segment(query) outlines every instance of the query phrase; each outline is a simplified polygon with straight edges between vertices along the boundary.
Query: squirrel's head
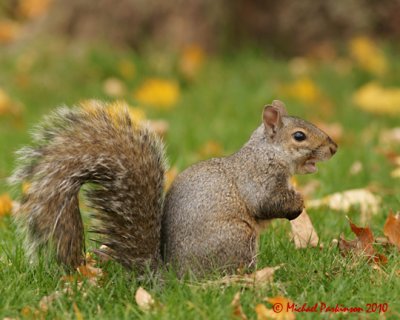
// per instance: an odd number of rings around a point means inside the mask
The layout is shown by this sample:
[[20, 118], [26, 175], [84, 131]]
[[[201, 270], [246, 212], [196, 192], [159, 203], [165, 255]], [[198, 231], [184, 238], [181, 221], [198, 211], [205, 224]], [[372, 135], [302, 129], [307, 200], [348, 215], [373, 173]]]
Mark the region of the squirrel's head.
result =
[[283, 152], [291, 167], [292, 174], [300, 174], [313, 173], [317, 171], [316, 162], [327, 160], [336, 153], [338, 146], [327, 134], [312, 124], [304, 120], [294, 117], [288, 116], [284, 103], [278, 100], [274, 100], [271, 105], [264, 106], [263, 117], [264, 131], [268, 141], [273, 144], [279, 146], [279, 150]]

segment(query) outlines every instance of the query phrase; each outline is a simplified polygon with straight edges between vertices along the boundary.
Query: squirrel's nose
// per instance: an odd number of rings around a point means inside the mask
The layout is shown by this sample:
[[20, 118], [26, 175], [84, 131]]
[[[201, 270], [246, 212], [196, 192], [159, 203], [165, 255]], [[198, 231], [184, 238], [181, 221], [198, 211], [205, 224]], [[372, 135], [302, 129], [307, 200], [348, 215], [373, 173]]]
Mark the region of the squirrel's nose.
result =
[[335, 154], [338, 148], [338, 146], [329, 136], [328, 140], [330, 144], [329, 148], [332, 156]]

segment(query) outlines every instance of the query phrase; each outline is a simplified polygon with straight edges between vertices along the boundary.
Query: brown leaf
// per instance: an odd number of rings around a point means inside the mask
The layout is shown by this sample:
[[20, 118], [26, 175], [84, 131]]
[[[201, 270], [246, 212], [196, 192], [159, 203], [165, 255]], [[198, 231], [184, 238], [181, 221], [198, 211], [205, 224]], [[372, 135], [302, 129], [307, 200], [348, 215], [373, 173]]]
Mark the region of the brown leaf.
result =
[[238, 319], [246, 320], [248, 319], [242, 308], [240, 301], [240, 292], [237, 292], [234, 297], [231, 303], [231, 305], [233, 309], [233, 314], [235, 318], [240, 318]]
[[272, 319], [287, 320], [294, 320], [296, 317], [294, 312], [289, 309], [288, 305], [293, 303], [292, 301], [284, 297], [277, 296], [279, 297], [267, 298], [265, 300], [273, 305], [272, 309], [268, 309], [264, 304], [260, 304], [256, 305], [255, 309], [257, 316], [257, 320], [268, 320]]
[[398, 214], [395, 216], [391, 210], [385, 223], [384, 228], [384, 233], [392, 244], [396, 245], [399, 250], [400, 250], [400, 215]]
[[359, 227], [352, 223], [349, 218], [349, 223], [351, 228], [353, 232], [357, 237], [357, 239], [349, 241], [346, 240], [341, 236], [338, 243], [339, 250], [344, 257], [350, 252], [357, 255], [367, 257], [369, 261], [371, 261], [377, 264], [387, 264], [387, 257], [382, 254], [376, 252], [373, 246], [374, 242], [375, 242], [373, 234], [370, 228], [368, 227], [365, 228]]
[[135, 300], [141, 310], [146, 312], [150, 310], [154, 306], [155, 302], [153, 298], [144, 288], [140, 287], [139, 287], [136, 292], [135, 295]]
[[305, 248], [309, 246], [314, 247], [318, 246], [319, 239], [317, 234], [313, 226], [310, 218], [307, 213], [305, 208], [302, 213], [295, 219], [290, 221], [292, 230], [291, 232], [296, 248]]
[[374, 237], [370, 228], [368, 227], [365, 228], [359, 227], [354, 224], [349, 220], [350, 227], [357, 237], [359, 241], [364, 252], [368, 255], [374, 255], [375, 251], [373, 247], [374, 239]]

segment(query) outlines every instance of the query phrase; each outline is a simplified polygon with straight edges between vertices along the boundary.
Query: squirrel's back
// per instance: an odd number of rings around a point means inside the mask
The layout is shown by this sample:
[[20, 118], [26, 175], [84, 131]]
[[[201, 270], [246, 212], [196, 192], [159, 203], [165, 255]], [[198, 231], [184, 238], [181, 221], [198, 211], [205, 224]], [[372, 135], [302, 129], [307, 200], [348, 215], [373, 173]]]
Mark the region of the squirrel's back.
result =
[[141, 268], [159, 263], [160, 230], [163, 201], [163, 188], [165, 167], [163, 146], [159, 138], [145, 127], [133, 122], [126, 107], [118, 103], [105, 105], [99, 102], [92, 101], [77, 108], [59, 108], [52, 115], [48, 116], [34, 134], [35, 146], [20, 149], [19, 165], [12, 178], [12, 182], [27, 182], [30, 186], [23, 198], [21, 206], [16, 215], [19, 225], [25, 228], [26, 240], [28, 251], [32, 253], [41, 247], [49, 244], [55, 248], [58, 260], [64, 264], [75, 267], [82, 263], [84, 247], [84, 236], [82, 219], [80, 214], [78, 196], [82, 184], [90, 183], [86, 195], [89, 207], [96, 209], [93, 215], [97, 222], [91, 231], [102, 235], [101, 242], [105, 247], [104, 253], [128, 267]]

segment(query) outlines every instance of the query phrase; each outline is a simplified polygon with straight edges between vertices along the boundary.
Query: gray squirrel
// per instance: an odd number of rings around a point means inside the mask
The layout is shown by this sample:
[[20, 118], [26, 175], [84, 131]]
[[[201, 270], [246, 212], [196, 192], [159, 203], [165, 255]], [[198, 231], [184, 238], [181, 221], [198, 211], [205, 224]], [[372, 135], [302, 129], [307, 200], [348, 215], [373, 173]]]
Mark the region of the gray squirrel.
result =
[[116, 260], [126, 267], [141, 272], [147, 269], [156, 270], [167, 265], [173, 267], [180, 276], [190, 271], [198, 275], [215, 270], [232, 274], [240, 268], [254, 267], [258, 249], [258, 237], [266, 222], [274, 218], [295, 219], [304, 209], [303, 197], [290, 184], [290, 177], [295, 174], [313, 173], [317, 170], [316, 162], [329, 159], [337, 151], [337, 145], [328, 135], [309, 122], [288, 115], [284, 104], [277, 100], [263, 108], [261, 125], [254, 131], [249, 140], [238, 152], [226, 157], [209, 159], [192, 165], [177, 176], [166, 195], [163, 190], [166, 168], [163, 142], [147, 127], [132, 120], [126, 108], [115, 109], [115, 105], [100, 102], [92, 103], [90, 107], [60, 108], [47, 117], [33, 136], [34, 145], [19, 150], [19, 164], [11, 179], [13, 183], [29, 182], [30, 187], [23, 197], [20, 208], [15, 215], [20, 228], [26, 236], [25, 241], [28, 253], [32, 255], [40, 248], [50, 245], [60, 263], [74, 268], [85, 262], [84, 253], [85, 249], [84, 228], [79, 207], [78, 195], [83, 184], [91, 183], [85, 195], [95, 222], [91, 231], [100, 235], [102, 245], [97, 253]]

